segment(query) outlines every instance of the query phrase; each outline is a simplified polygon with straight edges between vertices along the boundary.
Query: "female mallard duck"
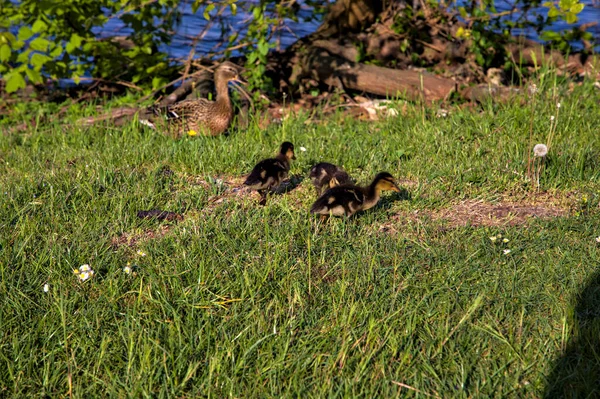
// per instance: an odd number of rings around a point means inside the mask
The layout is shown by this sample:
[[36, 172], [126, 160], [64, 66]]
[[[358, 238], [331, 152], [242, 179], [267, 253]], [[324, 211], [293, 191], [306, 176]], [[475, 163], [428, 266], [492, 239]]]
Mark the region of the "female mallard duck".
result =
[[258, 191], [261, 196], [260, 204], [265, 205], [267, 192], [272, 188], [279, 186], [283, 180], [287, 177], [290, 167], [290, 160], [296, 159], [294, 152], [294, 145], [289, 142], [285, 142], [280, 145], [280, 150], [276, 157], [263, 160], [258, 163], [246, 179], [244, 184]]
[[[155, 117], [163, 118], [163, 123], [167, 125], [167, 130], [178, 136], [189, 134], [205, 134], [214, 136], [221, 134], [227, 130], [233, 118], [233, 108], [229, 97], [228, 84], [231, 81], [242, 83], [238, 73], [238, 66], [227, 61], [219, 65], [214, 72], [214, 81], [216, 92], [216, 101], [211, 101], [205, 98], [186, 100], [161, 108], [149, 108]], [[161, 122], [155, 118], [153, 122], [146, 120], [141, 120], [142, 123], [153, 128]]]
[[328, 189], [340, 185], [353, 183], [350, 177], [342, 168], [330, 163], [323, 162], [317, 164], [311, 168], [309, 176], [317, 192], [317, 195], [321, 195]]
[[334, 187], [327, 190], [323, 195], [318, 198], [312, 206], [310, 212], [321, 215], [321, 219], [325, 219], [328, 215], [339, 216], [351, 216], [358, 211], [366, 210], [371, 208], [376, 205], [380, 198], [381, 191], [390, 190], [400, 192], [399, 188], [396, 184], [392, 175], [386, 172], [382, 172], [377, 174], [370, 186], [364, 187], [348, 184]]

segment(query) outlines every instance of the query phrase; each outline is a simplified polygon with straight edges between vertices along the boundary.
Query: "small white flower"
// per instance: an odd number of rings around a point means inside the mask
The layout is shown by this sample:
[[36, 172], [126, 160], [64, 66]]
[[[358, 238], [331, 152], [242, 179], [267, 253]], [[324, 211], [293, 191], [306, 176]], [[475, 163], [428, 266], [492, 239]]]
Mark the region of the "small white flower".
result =
[[299, 146], [300, 151], [305, 152], [308, 150], [306, 148], [301, 146], [300, 148]]
[[496, 242], [497, 238], [496, 236], [492, 236], [488, 238], [491, 240], [489, 241]]
[[559, 101], [557, 104], [557, 108], [560, 108], [561, 107], [561, 103]]
[[555, 116], [553, 115], [551, 115], [550, 118], [551, 121], [554, 121], [555, 120]]
[[539, 157], [544, 157], [547, 155], [548, 151], [548, 149], [546, 145], [544, 144], [536, 144], [534, 147], [533, 152], [534, 150], [534, 156]]
[[90, 272], [88, 271], [92, 270], [89, 264], [85, 264], [81, 266], [80, 265], [79, 270], [81, 272]]
[[506, 256], [507, 255], [511, 253], [511, 250], [509, 249], [504, 249], [503, 252]]
[[92, 273], [88, 272], [83, 272], [78, 275], [80, 276], [78, 276], [81, 281], [85, 281], [92, 277]]
[[48, 283], [46, 283], [45, 285], [44, 283], [43, 290], [45, 293], [49, 292], [49, 290], [50, 288]]
[[94, 271], [90, 266], [89, 264], [84, 264], [77, 269], [73, 270], [74, 274], [76, 274], [81, 281], [85, 281], [89, 279], [94, 276], [95, 272]]
[[600, 243], [600, 236], [599, 236], [595, 238], [595, 241], [598, 243]]
[[131, 274], [132, 272], [132, 270], [130, 266], [128, 265], [123, 268], [123, 272], [127, 274]]
[[503, 241], [503, 243], [508, 243], [509, 241], [509, 239], [505, 238], [501, 241]]
[[136, 254], [142, 257], [146, 256], [147, 254], [141, 250], [139, 250], [135, 253], [138, 253]]

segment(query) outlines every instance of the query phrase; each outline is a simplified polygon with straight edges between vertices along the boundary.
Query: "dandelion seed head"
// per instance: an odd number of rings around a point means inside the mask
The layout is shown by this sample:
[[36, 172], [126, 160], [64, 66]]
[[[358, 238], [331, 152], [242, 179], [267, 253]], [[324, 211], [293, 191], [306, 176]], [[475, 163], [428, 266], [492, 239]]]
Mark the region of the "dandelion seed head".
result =
[[544, 157], [547, 155], [548, 151], [548, 149], [546, 145], [544, 144], [536, 144], [533, 149], [534, 155], [534, 156], [539, 157]]
[[550, 118], [551, 121], [554, 121], [555, 120], [555, 116], [553, 115], [551, 115]]
[[530, 95], [532, 95], [536, 94], [537, 90], [537, 85], [535, 84], [531, 84], [530, 86], [529, 84], [528, 91]]

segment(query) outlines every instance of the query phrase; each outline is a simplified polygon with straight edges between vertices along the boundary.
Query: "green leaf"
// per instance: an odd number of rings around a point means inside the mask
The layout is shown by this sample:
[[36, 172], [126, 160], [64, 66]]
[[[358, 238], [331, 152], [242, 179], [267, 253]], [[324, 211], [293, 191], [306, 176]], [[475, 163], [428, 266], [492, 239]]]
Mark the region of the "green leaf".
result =
[[63, 50], [62, 46], [60, 45], [56, 45], [49, 55], [53, 58], [57, 58], [58, 57], [62, 54]]
[[7, 93], [12, 93], [17, 91], [18, 89], [26, 87], [26, 83], [23, 77], [19, 72], [13, 71], [5, 76], [6, 80], [6, 84], [5, 89]]
[[559, 2], [559, 6], [561, 9], [566, 11], [567, 10], [574, 5], [577, 0], [560, 0]]
[[4, 45], [0, 46], [0, 62], [4, 62], [9, 60], [11, 56], [11, 47], [6, 44], [2, 44]]
[[543, 31], [540, 36], [541, 39], [547, 41], [556, 41], [561, 39], [561, 37], [559, 33], [551, 31]]
[[52, 59], [46, 55], [38, 53], [34, 53], [30, 59], [30, 63], [36, 70], [40, 70], [43, 66], [46, 63]]
[[269, 51], [269, 46], [267, 42], [265, 41], [260, 41], [257, 46], [258, 50], [261, 55], [267, 55]]
[[70, 54], [77, 49], [79, 49], [81, 45], [83, 38], [74, 32], [71, 36], [69, 41], [66, 46], [66, 51]]
[[46, 31], [48, 27], [46, 23], [39, 19], [33, 24], [32, 29], [32, 31], [35, 33], [39, 33], [44, 32]]
[[19, 30], [18, 35], [18, 39], [22, 41], [25, 41], [31, 38], [33, 35], [34, 34], [31, 29], [27, 26], [22, 26]]
[[156, 89], [162, 86], [165, 82], [163, 78], [158, 77], [154, 77], [152, 80], [152, 88], [155, 89]]
[[235, 3], [231, 3], [233, 4], [230, 4], [231, 11], [233, 16], [236, 16], [237, 14], [237, 4]]
[[206, 20], [210, 20], [210, 14], [209, 14], [215, 7], [214, 3], [210, 3], [212, 4], [207, 5], [203, 13], [203, 15]]
[[31, 83], [41, 83], [43, 82], [43, 78], [41, 74], [38, 71], [27, 68], [25, 71]]
[[47, 40], [41, 37], [37, 37], [37, 38], [31, 41], [30, 44], [30, 48], [37, 51], [46, 52], [48, 48], [50, 45], [50, 41]]
[[576, 14], [575, 14], [571, 12], [566, 12], [565, 19], [568, 24], [572, 24], [576, 23], [578, 19]]
[[550, 2], [552, 1], [547, 1], [543, 3], [542, 2], [542, 6], [549, 8], [553, 8], [554, 7], [554, 3]]
[[569, 10], [571, 13], [578, 14], [584, 9], [584, 4], [580, 3], [576, 3], [578, 4], [574, 4]]
[[553, 18], [558, 17], [559, 13], [558, 9], [554, 6], [548, 10], [548, 16], [549, 18]]
[[20, 63], [28, 63], [31, 52], [30, 48], [18, 54], [17, 58], [17, 62]]

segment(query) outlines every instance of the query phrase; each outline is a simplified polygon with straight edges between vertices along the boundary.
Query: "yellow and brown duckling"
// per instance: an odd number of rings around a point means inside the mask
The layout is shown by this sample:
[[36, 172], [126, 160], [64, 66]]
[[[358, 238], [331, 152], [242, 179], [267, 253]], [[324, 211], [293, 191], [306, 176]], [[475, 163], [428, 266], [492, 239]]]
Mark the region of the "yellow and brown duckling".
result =
[[328, 189], [336, 186], [353, 183], [350, 177], [341, 167], [326, 162], [322, 162], [315, 165], [311, 168], [309, 176], [319, 196], [323, 194]]
[[294, 145], [290, 142], [285, 141], [281, 144], [279, 153], [273, 158], [266, 159], [259, 162], [253, 169], [246, 179], [244, 183], [252, 189], [257, 190], [261, 196], [260, 204], [263, 205], [266, 203], [266, 198], [268, 191], [279, 186], [283, 180], [287, 178], [290, 167], [290, 161], [296, 159], [294, 151]]
[[375, 176], [374, 180], [369, 186], [365, 187], [349, 184], [334, 187], [327, 190], [323, 195], [318, 198], [312, 206], [310, 212], [321, 215], [322, 220], [331, 215], [336, 216], [345, 216], [349, 217], [359, 211], [370, 209], [378, 203], [382, 191], [388, 190], [400, 192], [400, 188], [396, 184], [392, 175], [386, 172], [381, 172]]
[[216, 92], [216, 101], [211, 101], [205, 98], [186, 100], [161, 108], [154, 107], [149, 109], [153, 115], [149, 120], [141, 120], [140, 122], [153, 128], [164, 126], [167, 131], [177, 136], [188, 134], [202, 134], [214, 136], [224, 133], [229, 127], [233, 117], [233, 107], [229, 96], [228, 83], [232, 81], [242, 83], [239, 76], [239, 66], [227, 61], [219, 65], [214, 72], [214, 81]]

